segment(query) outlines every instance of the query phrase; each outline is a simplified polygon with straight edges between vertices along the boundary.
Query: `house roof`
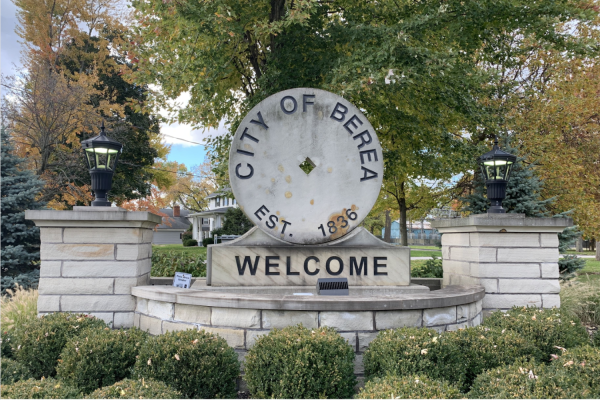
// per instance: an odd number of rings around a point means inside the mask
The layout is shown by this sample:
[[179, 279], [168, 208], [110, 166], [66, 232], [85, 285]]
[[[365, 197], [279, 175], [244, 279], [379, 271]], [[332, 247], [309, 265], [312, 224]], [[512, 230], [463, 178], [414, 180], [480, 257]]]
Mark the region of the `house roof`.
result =
[[168, 219], [170, 226], [165, 223], [160, 224], [157, 228], [158, 230], [165, 229], [180, 229], [184, 231], [188, 229], [191, 222], [188, 217], [190, 213], [190, 211], [181, 207], [180, 212], [180, 217], [173, 217], [173, 209], [169, 208], [164, 209], [160, 209], [160, 213], [161, 212], [167, 215], [167, 219], [163, 217], [163, 220]]
[[218, 214], [225, 214], [225, 212], [229, 209], [235, 207], [233, 206], [225, 206], [227, 207], [223, 207], [209, 210], [191, 214], [189, 214], [189, 217], [196, 217], [198, 216], [203, 217], [207, 217], [211, 215]]
[[221, 189], [212, 193], [206, 197], [206, 199], [210, 199], [221, 196], [226, 196], [231, 192], [231, 188], [225, 188]]

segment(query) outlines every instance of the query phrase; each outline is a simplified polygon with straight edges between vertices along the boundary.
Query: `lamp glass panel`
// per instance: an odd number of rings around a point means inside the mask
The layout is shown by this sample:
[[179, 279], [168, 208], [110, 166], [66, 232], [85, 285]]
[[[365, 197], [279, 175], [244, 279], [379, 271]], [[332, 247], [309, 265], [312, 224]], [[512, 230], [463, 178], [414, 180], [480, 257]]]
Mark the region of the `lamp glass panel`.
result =
[[87, 162], [89, 170], [90, 169], [95, 168], [95, 155], [92, 147], [87, 149], [85, 149], [86, 162]]

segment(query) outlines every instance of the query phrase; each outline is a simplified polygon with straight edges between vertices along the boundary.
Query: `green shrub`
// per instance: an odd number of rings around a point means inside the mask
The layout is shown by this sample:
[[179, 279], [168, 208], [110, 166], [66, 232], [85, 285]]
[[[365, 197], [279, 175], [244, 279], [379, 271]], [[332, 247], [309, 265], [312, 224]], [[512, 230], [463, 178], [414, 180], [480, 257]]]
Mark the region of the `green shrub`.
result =
[[575, 316], [570, 316], [559, 309], [540, 309], [533, 307], [514, 307], [505, 313], [498, 311], [485, 318], [483, 325], [487, 327], [494, 327], [500, 329], [511, 330], [534, 344], [542, 353], [540, 361], [548, 361], [551, 354], [555, 352], [554, 346], [568, 348], [580, 346], [589, 343], [589, 336], [586, 330]]
[[12, 336], [11, 332], [7, 331], [2, 331], [1, 333], [1, 337], [0, 342], [1, 340], [0, 354], [2, 358], [13, 358], [13, 352], [12, 347], [14, 342]]
[[464, 396], [455, 386], [443, 381], [431, 380], [428, 376], [411, 375], [402, 377], [394, 376], [388, 376], [384, 378], [376, 378], [366, 383], [364, 388], [361, 388], [357, 398], [362, 399], [383, 399], [387, 398], [414, 399], [434, 399], [438, 398], [453, 399], [459, 399]]
[[185, 242], [186, 240], [193, 239], [193, 232], [191, 231], [185, 231], [182, 235], [182, 242]]
[[140, 348], [147, 341], [148, 334], [136, 328], [125, 330], [111, 330], [105, 327], [104, 330], [90, 329], [84, 331], [77, 337], [70, 340], [62, 350], [57, 368], [57, 377], [61, 379], [66, 383], [80, 388], [85, 394], [89, 393], [101, 387], [110, 385], [130, 376]]
[[562, 354], [549, 364], [537, 364], [523, 360], [519, 360], [511, 365], [491, 369], [478, 376], [475, 380], [469, 398], [550, 398], [554, 399], [569, 398], [597, 398], [600, 393], [600, 350], [586, 346], [573, 349], [556, 350]]
[[136, 379], [146, 378], [167, 382], [186, 397], [193, 398], [227, 398], [236, 396], [236, 379], [240, 372], [240, 366], [235, 351], [227, 345], [226, 341], [220, 337], [203, 331], [188, 330], [186, 331], [172, 332], [149, 338], [140, 350], [133, 374]]
[[179, 399], [183, 398], [180, 392], [177, 391], [162, 382], [149, 379], [143, 379], [137, 380], [125, 379], [110, 386], [106, 386], [96, 390], [86, 397], [89, 399], [173, 399]]
[[1, 385], [0, 397], [14, 399], [77, 399], [82, 397], [79, 389], [66, 385], [62, 382], [52, 378], [37, 380], [32, 378], [27, 380], [23, 380], [10, 385]]
[[214, 238], [210, 237], [208, 238], [204, 238], [202, 241], [203, 246], [206, 247], [207, 245], [211, 245], [214, 244]]
[[198, 242], [194, 239], [185, 239], [183, 242], [183, 246], [185, 247], [196, 246], [198, 245]]
[[508, 330], [491, 329], [484, 327], [475, 327], [451, 332], [445, 332], [439, 339], [439, 345], [431, 351], [436, 365], [434, 371], [428, 371], [430, 376], [439, 379], [444, 379], [455, 384], [463, 391], [467, 391], [476, 377], [485, 370], [505, 364], [509, 364], [522, 357], [532, 359], [541, 355], [539, 351], [531, 342], [515, 332]]
[[352, 398], [355, 393], [353, 388], [356, 383], [353, 363], [355, 356], [353, 350], [346, 340], [331, 328], [308, 329], [300, 325], [287, 327], [282, 330], [274, 330], [258, 339], [245, 358], [245, 379], [254, 398]]
[[411, 268], [411, 277], [430, 278], [443, 278], [442, 259], [436, 256], [432, 256], [432, 258], [428, 260], [427, 259], [423, 265], [417, 265]]
[[1, 297], [0, 302], [1, 323], [3, 331], [11, 331], [26, 324], [27, 323], [37, 319], [37, 314], [38, 290], [24, 289], [20, 286], [15, 287], [17, 288], [7, 290], [7, 295]]
[[55, 313], [42, 316], [33, 320], [21, 327], [17, 332], [16, 340], [19, 345], [15, 350], [16, 359], [23, 363], [31, 372], [32, 376], [37, 379], [44, 377], [51, 377], [55, 375], [55, 369], [60, 353], [68, 341], [75, 337], [88, 328], [105, 329], [106, 325], [102, 320], [83, 314]]
[[168, 252], [153, 252], [151, 260], [152, 261], [151, 276], [160, 277], [173, 277], [177, 271], [178, 272], [190, 273], [194, 277], [206, 277], [206, 259], [204, 255], [200, 254], [187, 254], [183, 252], [170, 251]]
[[595, 333], [592, 337], [592, 345], [598, 348], [600, 348], [600, 330], [599, 330], [595, 332]]
[[1, 358], [1, 385], [10, 384], [18, 381], [27, 379], [31, 378], [31, 374], [25, 366], [19, 362], [11, 359], [5, 358]]
[[432, 349], [438, 346], [439, 333], [431, 329], [407, 328], [401, 328], [394, 330], [387, 330], [379, 332], [378, 336], [371, 342], [363, 357], [364, 370], [366, 380], [375, 377], [384, 377], [388, 374], [402, 376], [426, 373], [436, 368], [435, 362], [432, 358]]

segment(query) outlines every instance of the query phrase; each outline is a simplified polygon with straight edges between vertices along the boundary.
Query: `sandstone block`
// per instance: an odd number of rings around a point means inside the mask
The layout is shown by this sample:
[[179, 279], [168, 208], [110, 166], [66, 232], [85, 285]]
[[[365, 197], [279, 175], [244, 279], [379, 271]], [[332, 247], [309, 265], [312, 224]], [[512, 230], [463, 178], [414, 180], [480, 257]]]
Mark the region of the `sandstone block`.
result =
[[74, 244], [52, 243], [41, 243], [41, 250], [40, 254], [42, 260], [114, 260], [114, 245], [110, 244]]
[[356, 312], [320, 312], [320, 326], [329, 326], [342, 331], [369, 330], [374, 330], [373, 312]]
[[261, 319], [260, 310], [244, 309], [226, 308], [212, 307], [211, 324], [214, 326], [228, 326], [244, 328], [260, 328]]
[[450, 246], [443, 246], [442, 249], [442, 259], [444, 260], [448, 260], [451, 258], [450, 253]]
[[468, 323], [466, 322], [461, 322], [463, 323], [451, 324], [447, 325], [446, 327], [446, 331], [455, 331], [460, 329], [464, 329], [468, 327]]
[[64, 234], [63, 238], [65, 243], [142, 243], [143, 237], [143, 228], [116, 228], [112, 227], [108, 228], [101, 228], [95, 227], [91, 228], [67, 227], [64, 230]]
[[490, 247], [540, 247], [539, 233], [504, 233], [478, 232], [476, 233], [470, 233], [471, 246]]
[[151, 244], [117, 244], [116, 260], [139, 260], [143, 259], [150, 258], [152, 253], [152, 249]]
[[95, 317], [104, 321], [109, 327], [113, 328], [114, 320], [114, 313], [110, 312], [111, 313], [94, 312], [96, 313], [86, 313]]
[[165, 320], [169, 320], [173, 319], [173, 312], [174, 304], [170, 303], [153, 300], [148, 300], [148, 314], [155, 317]]
[[162, 328], [162, 332], [163, 334], [171, 331], [182, 331], [192, 329], [196, 330], [198, 329], [196, 325], [186, 323], [178, 322], [163, 321]]
[[236, 350], [236, 351], [238, 362], [240, 362], [240, 370], [243, 374], [244, 370], [244, 364], [247, 353], [246, 351], [240, 350]]
[[63, 238], [62, 236], [63, 232], [63, 228], [59, 228], [41, 227], [40, 230], [40, 242], [45, 243], [63, 243]]
[[157, 335], [162, 334], [162, 320], [144, 315], [139, 315], [139, 327], [140, 329], [149, 333], [152, 335]]
[[82, 312], [93, 312], [122, 311], [133, 311], [135, 307], [135, 297], [128, 295], [61, 295], [61, 311]]
[[339, 334], [345, 339], [355, 352], [357, 351], [357, 336], [356, 332], [343, 332]]
[[140, 314], [136, 313], [134, 315], [134, 326], [139, 328], [140, 326]]
[[490, 278], [540, 278], [540, 269], [538, 263], [481, 263], [479, 266], [479, 276], [483, 278], [489, 277]]
[[135, 311], [140, 313], [147, 314], [148, 314], [148, 301], [149, 300], [138, 297], [136, 297], [136, 306]]
[[463, 261], [488, 262], [496, 262], [496, 248], [470, 247], [451, 247], [450, 252], [450, 260]]
[[540, 294], [486, 294], [483, 300], [483, 309], [508, 309], [514, 306], [532, 306], [541, 307], [542, 303]]
[[499, 281], [500, 293], [560, 293], [560, 285], [558, 279], [500, 279]]
[[476, 315], [472, 320], [468, 321], [468, 325], [469, 327], [473, 327], [481, 325], [482, 321], [482, 313], [480, 313]]
[[379, 332], [368, 332], [370, 333], [363, 332], [359, 332], [357, 333], [358, 339], [358, 351], [360, 352], [364, 352], [368, 347], [371, 342], [377, 337], [378, 333]]
[[357, 354], [354, 361], [354, 366], [355, 366], [354, 370], [354, 374], [359, 375], [360, 375], [364, 374], [363, 355], [361, 354]]
[[475, 304], [474, 303], [470, 304], [460, 305], [456, 306], [457, 318], [457, 322], [460, 323], [467, 321], [470, 319], [475, 316]]
[[211, 308], [209, 307], [181, 304], [175, 304], [175, 310], [174, 319], [180, 321], [202, 324], [203, 325], [210, 325], [211, 313]]
[[559, 278], [559, 267], [558, 263], [541, 263], [541, 270], [542, 278], [555, 278], [555, 279]]
[[131, 294], [131, 288], [133, 287], [145, 285], [147, 281], [146, 276], [142, 277], [128, 278], [114, 278], [114, 294]]
[[134, 326], [134, 319], [135, 313], [133, 312], [125, 312], [121, 313], [118, 312], [114, 313], [114, 323], [113, 327], [116, 328], [130, 328]]
[[246, 349], [248, 350], [253, 347], [256, 342], [256, 340], [260, 337], [269, 333], [271, 331], [267, 330], [247, 330], [246, 333]]
[[559, 244], [558, 234], [554, 233], [541, 233], [540, 236], [541, 242], [541, 246], [544, 247], [558, 248]]
[[109, 261], [63, 261], [63, 277], [136, 277], [149, 271], [151, 266], [151, 262], [149, 258], [148, 260], [132, 261], [117, 261], [113, 260]]
[[448, 307], [428, 309], [423, 310], [423, 322], [424, 326], [444, 325], [456, 323], [457, 315], [456, 306], [451, 306], [453, 307]]
[[449, 233], [442, 235], [441, 239], [442, 243], [442, 246], [470, 246], [470, 240], [469, 233]]
[[310, 329], [318, 327], [318, 312], [304, 311], [289, 311], [265, 310], [262, 313], [263, 328], [268, 329], [276, 328], [281, 329], [290, 326], [301, 324], [305, 327]]
[[81, 294], [113, 294], [113, 288], [114, 278], [41, 278], [39, 284], [39, 294], [68, 294], [72, 295]]
[[236, 349], [244, 349], [244, 329], [238, 329], [216, 328], [203, 326], [199, 328], [207, 332], [212, 333], [218, 335], [227, 341], [228, 345]]
[[38, 313], [56, 312], [60, 311], [60, 295], [39, 295], [37, 305]]
[[560, 306], [561, 302], [559, 294], [542, 294], [542, 304], [543, 308], [561, 307]]
[[483, 300], [479, 300], [475, 303], [476, 307], [476, 314], [481, 313], [481, 312], [483, 308]]
[[153, 239], [153, 233], [154, 233], [153, 229], [143, 229], [142, 232], [143, 237], [142, 238], [142, 243], [151, 243]]
[[498, 262], [517, 262], [521, 263], [536, 262], [557, 262], [559, 255], [558, 248], [498, 248]]
[[485, 287], [486, 293], [498, 293], [499, 289], [498, 288], [498, 280], [496, 279], [480, 279], [480, 284]]
[[377, 330], [394, 329], [402, 327], [418, 327], [422, 326], [422, 310], [407, 310], [405, 311], [377, 311], [375, 314], [376, 326]]
[[443, 263], [443, 267], [444, 273], [450, 273], [460, 275], [470, 275], [470, 262], [466, 261], [444, 260]]
[[61, 273], [62, 261], [42, 261], [40, 269], [40, 277], [60, 277]]

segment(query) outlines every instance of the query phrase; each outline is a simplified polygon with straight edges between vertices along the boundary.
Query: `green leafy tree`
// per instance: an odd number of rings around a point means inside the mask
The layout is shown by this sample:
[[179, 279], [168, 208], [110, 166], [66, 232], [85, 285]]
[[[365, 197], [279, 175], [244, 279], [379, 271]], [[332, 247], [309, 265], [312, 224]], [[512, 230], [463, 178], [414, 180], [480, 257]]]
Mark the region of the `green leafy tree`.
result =
[[242, 235], [249, 231], [254, 225], [250, 220], [246, 217], [241, 209], [237, 207], [233, 207], [228, 209], [224, 215], [224, 221], [222, 227], [213, 231], [213, 235]]
[[44, 185], [43, 181], [35, 175], [33, 171], [24, 169], [25, 161], [14, 154], [14, 144], [7, 130], [2, 126], [1, 131], [1, 222], [1, 258], [2, 280], [4, 284], [5, 277], [10, 277], [30, 272], [36, 268], [34, 262], [39, 260], [39, 253], [40, 245], [39, 230], [32, 221], [25, 220], [25, 210], [38, 209], [46, 205], [36, 199], [39, 195]]

